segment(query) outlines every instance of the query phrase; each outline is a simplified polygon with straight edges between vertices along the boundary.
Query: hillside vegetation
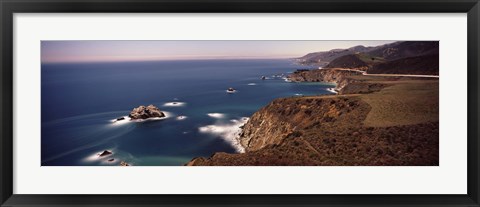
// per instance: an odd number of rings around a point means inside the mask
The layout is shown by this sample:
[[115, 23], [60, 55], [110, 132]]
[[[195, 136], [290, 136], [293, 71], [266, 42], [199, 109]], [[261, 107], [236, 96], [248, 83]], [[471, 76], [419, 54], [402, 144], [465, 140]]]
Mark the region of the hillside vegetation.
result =
[[375, 47], [368, 47], [358, 46], [343, 50], [336, 50], [324, 52], [311, 53], [296, 60], [306, 64], [318, 64], [325, 68], [337, 68], [356, 69], [366, 71], [370, 74], [405, 74], [428, 75], [439, 75], [439, 41], [406, 41], [388, 44]]

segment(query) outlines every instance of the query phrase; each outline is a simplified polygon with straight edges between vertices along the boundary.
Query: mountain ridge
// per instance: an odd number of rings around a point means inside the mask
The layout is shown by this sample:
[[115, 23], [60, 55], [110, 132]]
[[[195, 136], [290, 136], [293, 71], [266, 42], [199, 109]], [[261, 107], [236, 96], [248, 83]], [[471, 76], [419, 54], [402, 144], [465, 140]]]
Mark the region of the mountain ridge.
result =
[[439, 41], [399, 41], [374, 47], [367, 47], [360, 45], [344, 49], [335, 49], [327, 51], [309, 53], [295, 60], [299, 63], [310, 65], [317, 65], [324, 68], [342, 68], [363, 70], [373, 74], [406, 74], [410, 73], [415, 74], [434, 75], [438, 75], [439, 65], [438, 59], [439, 51]]

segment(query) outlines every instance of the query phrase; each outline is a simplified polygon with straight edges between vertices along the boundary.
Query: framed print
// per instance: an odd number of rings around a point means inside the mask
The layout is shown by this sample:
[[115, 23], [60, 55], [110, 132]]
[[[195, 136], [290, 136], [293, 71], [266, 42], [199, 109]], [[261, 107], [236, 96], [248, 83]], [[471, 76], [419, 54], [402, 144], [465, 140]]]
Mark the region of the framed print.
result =
[[479, 206], [478, 153], [478, 1], [337, 1], [195, 1], [40, 1], [1, 1], [2, 31], [1, 60], [1, 206], [275, 206], [368, 206], [372, 205], [427, 206]]

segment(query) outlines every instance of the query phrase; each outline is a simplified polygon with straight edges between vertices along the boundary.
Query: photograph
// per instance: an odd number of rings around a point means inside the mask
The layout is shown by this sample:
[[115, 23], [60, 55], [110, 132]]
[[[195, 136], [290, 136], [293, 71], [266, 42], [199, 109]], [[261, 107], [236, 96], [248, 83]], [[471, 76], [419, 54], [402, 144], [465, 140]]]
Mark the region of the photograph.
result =
[[55, 166], [109, 166], [113, 167], [162, 166], [439, 166], [439, 41], [371, 40], [43, 40], [40, 45], [41, 73], [40, 95], [41, 101], [41, 152], [40, 163], [42, 167]]

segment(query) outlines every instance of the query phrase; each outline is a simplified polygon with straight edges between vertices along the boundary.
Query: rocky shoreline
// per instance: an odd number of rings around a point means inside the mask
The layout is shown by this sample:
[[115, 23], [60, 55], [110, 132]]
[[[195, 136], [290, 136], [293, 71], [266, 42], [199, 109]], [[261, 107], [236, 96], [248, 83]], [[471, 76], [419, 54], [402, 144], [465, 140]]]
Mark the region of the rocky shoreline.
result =
[[348, 77], [362, 75], [362, 73], [358, 71], [333, 68], [332, 69], [328, 69], [306, 70], [298, 70], [294, 72], [287, 77], [289, 81], [296, 82], [319, 82], [336, 83], [335, 91], [339, 93], [337, 94], [342, 94], [342, 89], [354, 80]]
[[[220, 165], [327, 165], [438, 165], [438, 80], [398, 77], [371, 77], [363, 76], [359, 71], [339, 69], [302, 70], [292, 73], [288, 78], [295, 82], [328, 82], [337, 84], [336, 89], [339, 95], [333, 95], [281, 98], [275, 100], [252, 115], [240, 134], [240, 143], [245, 149], [245, 153], [239, 154], [217, 153], [208, 158], [195, 158], [185, 165], [189, 166]], [[397, 99], [403, 97], [405, 102], [398, 106]], [[414, 86], [419, 87], [414, 90], [407, 88]], [[419, 104], [426, 104], [426, 107], [419, 107]], [[415, 118], [420, 114], [425, 117]], [[428, 112], [423, 113], [419, 108]]]
[[[327, 69], [307, 70], [298, 70], [288, 76], [288, 79], [294, 82], [325, 82], [337, 84], [333, 90], [339, 95], [346, 94], [362, 94], [376, 92], [382, 89], [388, 85], [380, 83], [373, 83], [363, 77], [364, 71], [360, 70], [354, 70], [338, 68], [331, 68]], [[393, 80], [396, 78], [389, 78]]]

